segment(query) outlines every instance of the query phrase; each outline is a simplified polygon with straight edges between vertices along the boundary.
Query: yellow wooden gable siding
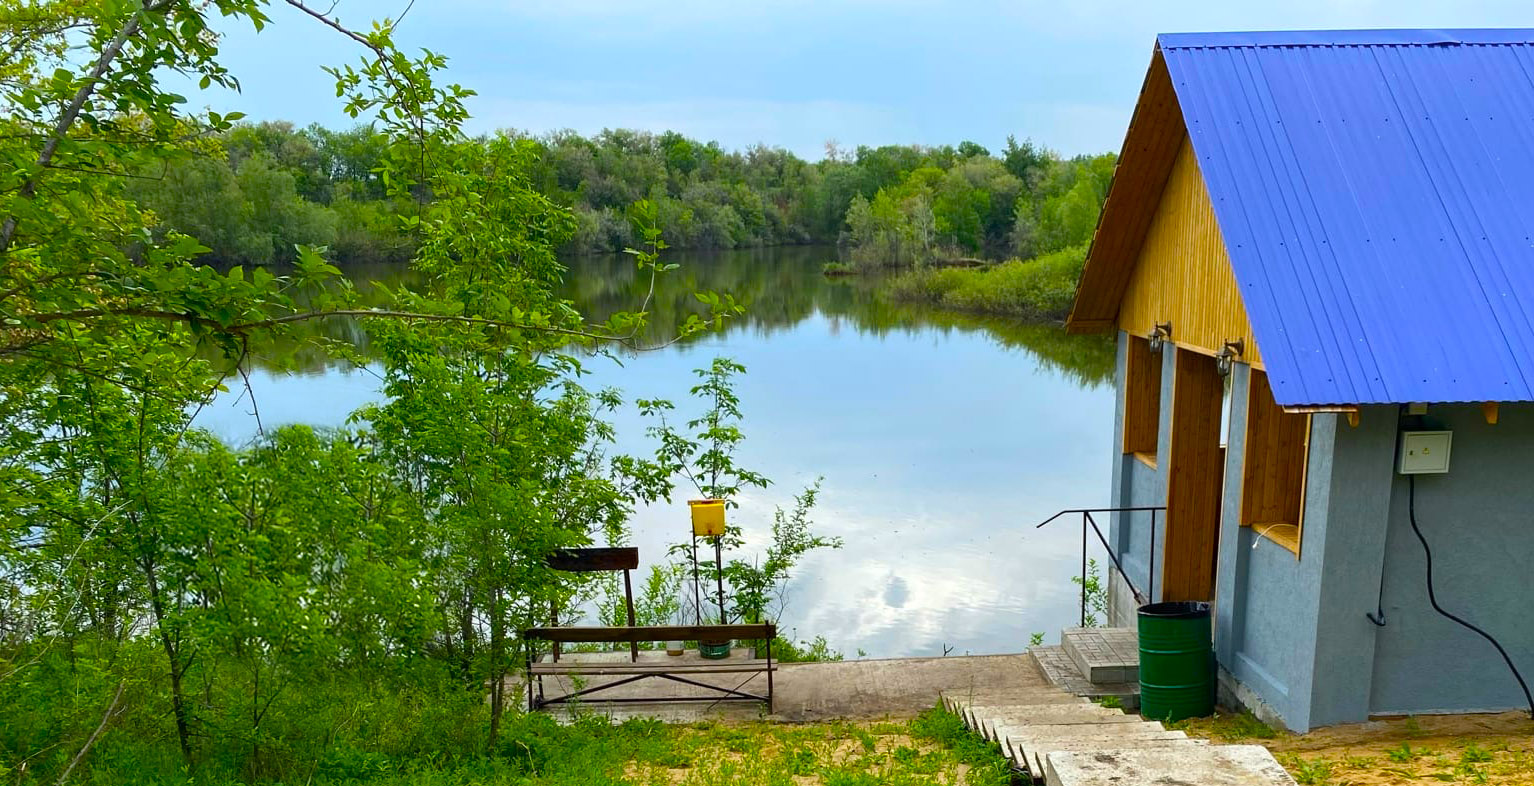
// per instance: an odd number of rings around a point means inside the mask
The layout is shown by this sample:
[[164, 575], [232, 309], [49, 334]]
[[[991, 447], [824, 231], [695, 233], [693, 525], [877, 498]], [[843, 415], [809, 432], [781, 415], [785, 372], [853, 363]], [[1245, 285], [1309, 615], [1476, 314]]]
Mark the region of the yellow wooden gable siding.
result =
[[1191, 147], [1185, 135], [1137, 260], [1119, 310], [1118, 326], [1132, 335], [1146, 336], [1158, 322], [1171, 322], [1173, 344], [1215, 355], [1228, 340], [1243, 339], [1246, 348], [1240, 360], [1260, 365], [1260, 358], [1204, 182]]

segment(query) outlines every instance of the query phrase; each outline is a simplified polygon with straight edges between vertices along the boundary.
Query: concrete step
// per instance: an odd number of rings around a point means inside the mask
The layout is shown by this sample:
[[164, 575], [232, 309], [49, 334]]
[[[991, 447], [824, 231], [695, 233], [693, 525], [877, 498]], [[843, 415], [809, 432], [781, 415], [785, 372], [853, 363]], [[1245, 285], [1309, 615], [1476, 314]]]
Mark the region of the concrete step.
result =
[[1126, 723], [1100, 724], [1052, 724], [1030, 725], [990, 724], [987, 739], [1002, 744], [1014, 743], [1026, 748], [1042, 740], [1053, 740], [1082, 737], [1101, 736], [1126, 739], [1142, 736], [1168, 733], [1159, 722], [1144, 722], [1133, 720]]
[[[1059, 718], [1067, 711], [1077, 708], [1089, 708], [1088, 712], [1094, 712], [1091, 717], [1102, 717], [1093, 711], [1105, 709], [1083, 699], [1077, 699], [1072, 703], [1057, 702], [1034, 704], [975, 704], [959, 706], [953, 711], [962, 717], [971, 728], [979, 729], [979, 718], [1006, 715], [1010, 717], [1049, 718]], [[1079, 712], [1069, 717], [1084, 717]]]
[[1141, 742], [1186, 739], [1185, 735], [1165, 731], [1159, 723], [1147, 723], [1101, 725], [1087, 724], [1048, 726], [1025, 726], [1021, 727], [1001, 725], [993, 727], [997, 743], [1009, 752], [1009, 757], [1037, 777], [1042, 778], [1042, 754], [1058, 749], [1076, 750], [1075, 743], [1082, 740], [1098, 748], [1138, 747]]
[[1036, 742], [1032, 747], [1018, 746], [1009, 746], [1009, 759], [1016, 763], [1021, 760], [1021, 765], [1038, 779], [1043, 780], [1045, 769], [1045, 757], [1051, 753], [1072, 752], [1093, 752], [1103, 750], [1137, 750], [1175, 748], [1194, 746], [1206, 746], [1210, 744], [1207, 740], [1187, 738], [1176, 732], [1164, 732], [1154, 736], [1150, 734], [1122, 738], [1111, 735], [1099, 735], [1072, 740], [1068, 739]]
[[1061, 647], [1078, 671], [1088, 682], [1099, 685], [1138, 682], [1138, 647], [1137, 630], [1130, 628], [1066, 628], [1061, 635]]
[[1020, 726], [1042, 725], [1119, 724], [1143, 722], [1139, 717], [1126, 715], [1116, 710], [1110, 710], [1088, 703], [1073, 705], [1048, 705], [1040, 707], [992, 707], [973, 705], [964, 710], [967, 725], [991, 739], [996, 738], [992, 728], [997, 725]]
[[1182, 783], [1204, 786], [1294, 786], [1294, 781], [1276, 761], [1267, 749], [1258, 745], [1210, 745], [1167, 748], [1133, 749], [1108, 749], [1052, 752], [1045, 755], [1043, 766], [1046, 786], [1125, 786], [1129, 784]]
[[1105, 729], [1102, 733], [1109, 733], [1120, 728], [1127, 731], [1141, 728], [1137, 724], [1146, 723], [1133, 716], [1121, 716], [1117, 718], [1052, 718], [1038, 719], [1032, 723], [986, 717], [975, 718], [970, 727], [989, 740], [1000, 742], [1008, 733], [1019, 734], [1024, 728], [1037, 727], [1047, 731], [1056, 731], [1063, 727], [1079, 727]]
[[943, 706], [951, 712], [961, 713], [963, 709], [973, 704], [989, 706], [1003, 705], [1028, 706], [1067, 705], [1089, 703], [1087, 699], [1081, 698], [1052, 687], [986, 691], [949, 691], [941, 694]]
[[1076, 664], [1065, 651], [1063, 646], [1039, 646], [1028, 649], [1029, 655], [1051, 685], [1067, 693], [1096, 701], [1112, 697], [1126, 710], [1136, 709], [1139, 705], [1138, 667], [1136, 666], [1136, 680], [1117, 683], [1093, 683], [1083, 675]]

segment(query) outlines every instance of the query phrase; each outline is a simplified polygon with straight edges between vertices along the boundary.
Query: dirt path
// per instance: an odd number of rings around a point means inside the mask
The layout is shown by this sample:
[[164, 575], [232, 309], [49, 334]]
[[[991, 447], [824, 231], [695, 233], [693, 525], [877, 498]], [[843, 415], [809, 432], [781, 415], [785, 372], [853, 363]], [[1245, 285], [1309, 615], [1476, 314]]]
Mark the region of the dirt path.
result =
[[1419, 716], [1387, 719], [1321, 729], [1302, 735], [1279, 733], [1271, 737], [1251, 736], [1264, 733], [1232, 715], [1213, 722], [1189, 723], [1187, 732], [1213, 739], [1251, 741], [1266, 745], [1301, 784], [1340, 786], [1380, 786], [1384, 784], [1447, 783], [1534, 785], [1534, 723], [1525, 712], [1510, 712], [1498, 714]]

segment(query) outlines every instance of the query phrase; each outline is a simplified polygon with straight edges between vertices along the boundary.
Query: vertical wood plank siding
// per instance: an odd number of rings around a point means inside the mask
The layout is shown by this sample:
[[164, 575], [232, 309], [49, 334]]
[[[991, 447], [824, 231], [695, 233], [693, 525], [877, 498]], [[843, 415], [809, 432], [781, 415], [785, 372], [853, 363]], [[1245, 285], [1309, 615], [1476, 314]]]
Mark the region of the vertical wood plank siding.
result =
[[1178, 347], [1175, 366], [1166, 531], [1164, 549], [1163, 600], [1213, 600], [1213, 595], [1224, 464], [1220, 436], [1223, 383], [1212, 358]]
[[[1266, 528], [1278, 525], [1294, 526], [1292, 547], [1297, 549], [1303, 506], [1310, 415], [1286, 413], [1276, 404], [1264, 372], [1254, 369], [1251, 373], [1241, 491], [1241, 525]], [[1280, 532], [1278, 540], [1288, 546], [1289, 532]]]
[[1246, 343], [1241, 360], [1260, 365], [1259, 355], [1206, 189], [1190, 145], [1184, 136], [1130, 279], [1119, 311], [1118, 326], [1132, 335], [1146, 336], [1158, 322], [1172, 322], [1172, 342], [1210, 355], [1218, 352], [1225, 341], [1240, 338]]
[[1162, 363], [1161, 356], [1150, 351], [1148, 339], [1130, 335], [1128, 345], [1123, 452], [1156, 455], [1158, 449]]

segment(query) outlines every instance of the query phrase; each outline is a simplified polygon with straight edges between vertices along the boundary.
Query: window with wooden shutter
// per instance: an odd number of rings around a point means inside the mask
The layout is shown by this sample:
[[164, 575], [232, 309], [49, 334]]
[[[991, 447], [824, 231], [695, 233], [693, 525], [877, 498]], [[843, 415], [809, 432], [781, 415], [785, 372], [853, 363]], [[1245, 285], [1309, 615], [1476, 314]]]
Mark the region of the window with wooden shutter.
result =
[[1299, 554], [1311, 415], [1285, 412], [1275, 403], [1265, 372], [1253, 368], [1250, 374], [1241, 498], [1241, 524]]
[[1162, 359], [1160, 355], [1151, 351], [1148, 339], [1132, 335], [1129, 340], [1126, 374], [1126, 407], [1124, 423], [1124, 452], [1133, 454], [1151, 466], [1155, 465], [1159, 437]]

